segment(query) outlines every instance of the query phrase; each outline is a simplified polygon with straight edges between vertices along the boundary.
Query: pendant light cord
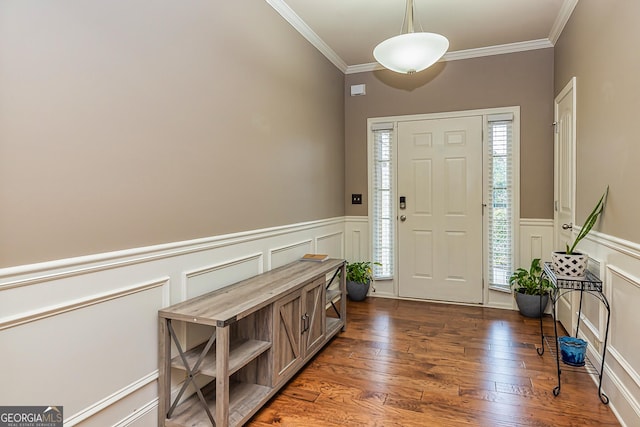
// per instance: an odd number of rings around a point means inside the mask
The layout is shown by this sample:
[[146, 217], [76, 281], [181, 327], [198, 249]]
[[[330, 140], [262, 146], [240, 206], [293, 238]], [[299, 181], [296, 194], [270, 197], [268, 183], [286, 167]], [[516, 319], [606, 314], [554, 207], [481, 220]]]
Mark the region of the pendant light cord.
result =
[[[415, 6], [413, 0], [407, 0], [404, 19], [402, 25], [400, 32], [401, 34], [412, 33], [416, 32], [415, 23]], [[422, 28], [421, 24], [418, 20], [418, 25], [420, 28], [420, 32], [424, 31]]]

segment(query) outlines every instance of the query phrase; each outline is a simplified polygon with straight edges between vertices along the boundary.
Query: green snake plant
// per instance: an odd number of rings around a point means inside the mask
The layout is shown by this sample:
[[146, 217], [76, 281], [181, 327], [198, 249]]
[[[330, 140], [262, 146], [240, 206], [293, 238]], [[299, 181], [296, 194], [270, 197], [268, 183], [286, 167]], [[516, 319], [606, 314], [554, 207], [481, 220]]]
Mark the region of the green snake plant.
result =
[[587, 218], [583, 226], [577, 236], [572, 245], [566, 244], [566, 254], [574, 254], [574, 251], [577, 245], [591, 230], [595, 224], [599, 216], [603, 211], [606, 202], [606, 198], [609, 190], [609, 186], [608, 186], [593, 210]]

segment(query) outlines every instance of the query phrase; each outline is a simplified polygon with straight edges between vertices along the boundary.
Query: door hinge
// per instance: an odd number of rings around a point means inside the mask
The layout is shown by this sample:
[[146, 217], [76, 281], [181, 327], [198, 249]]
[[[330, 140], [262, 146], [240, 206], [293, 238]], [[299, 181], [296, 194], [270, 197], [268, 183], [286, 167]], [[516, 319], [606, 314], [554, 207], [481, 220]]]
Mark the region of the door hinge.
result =
[[558, 201], [556, 200], [554, 200], [554, 211], [556, 211], [557, 213], [558, 209]]
[[552, 124], [554, 128], [554, 133], [559, 133], [559, 129], [558, 122], [554, 121]]

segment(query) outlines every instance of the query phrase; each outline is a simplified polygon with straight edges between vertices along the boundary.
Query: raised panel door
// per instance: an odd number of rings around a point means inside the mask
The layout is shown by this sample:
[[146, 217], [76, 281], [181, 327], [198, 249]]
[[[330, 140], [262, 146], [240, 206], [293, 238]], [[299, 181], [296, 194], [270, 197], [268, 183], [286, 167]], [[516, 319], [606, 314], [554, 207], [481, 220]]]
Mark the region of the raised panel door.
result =
[[482, 302], [482, 262], [483, 256], [482, 231], [482, 116], [463, 117], [402, 122], [398, 126], [398, 194], [406, 198], [406, 208], [399, 211], [398, 240], [399, 296], [404, 297], [473, 303]]

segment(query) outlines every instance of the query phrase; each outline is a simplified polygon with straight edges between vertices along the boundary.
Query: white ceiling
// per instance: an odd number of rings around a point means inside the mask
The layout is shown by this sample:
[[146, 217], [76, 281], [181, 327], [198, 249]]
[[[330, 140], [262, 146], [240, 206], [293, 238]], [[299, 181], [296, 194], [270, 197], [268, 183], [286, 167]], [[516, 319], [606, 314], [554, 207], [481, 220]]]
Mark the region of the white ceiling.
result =
[[[424, 31], [440, 33], [450, 40], [450, 48], [443, 60], [451, 60], [528, 50], [553, 46], [569, 18], [578, 0], [414, 0], [416, 17]], [[369, 71], [380, 68], [373, 58], [372, 51], [377, 44], [387, 38], [400, 34], [407, 0], [265, 0], [275, 9], [339, 68], [346, 73]]]

